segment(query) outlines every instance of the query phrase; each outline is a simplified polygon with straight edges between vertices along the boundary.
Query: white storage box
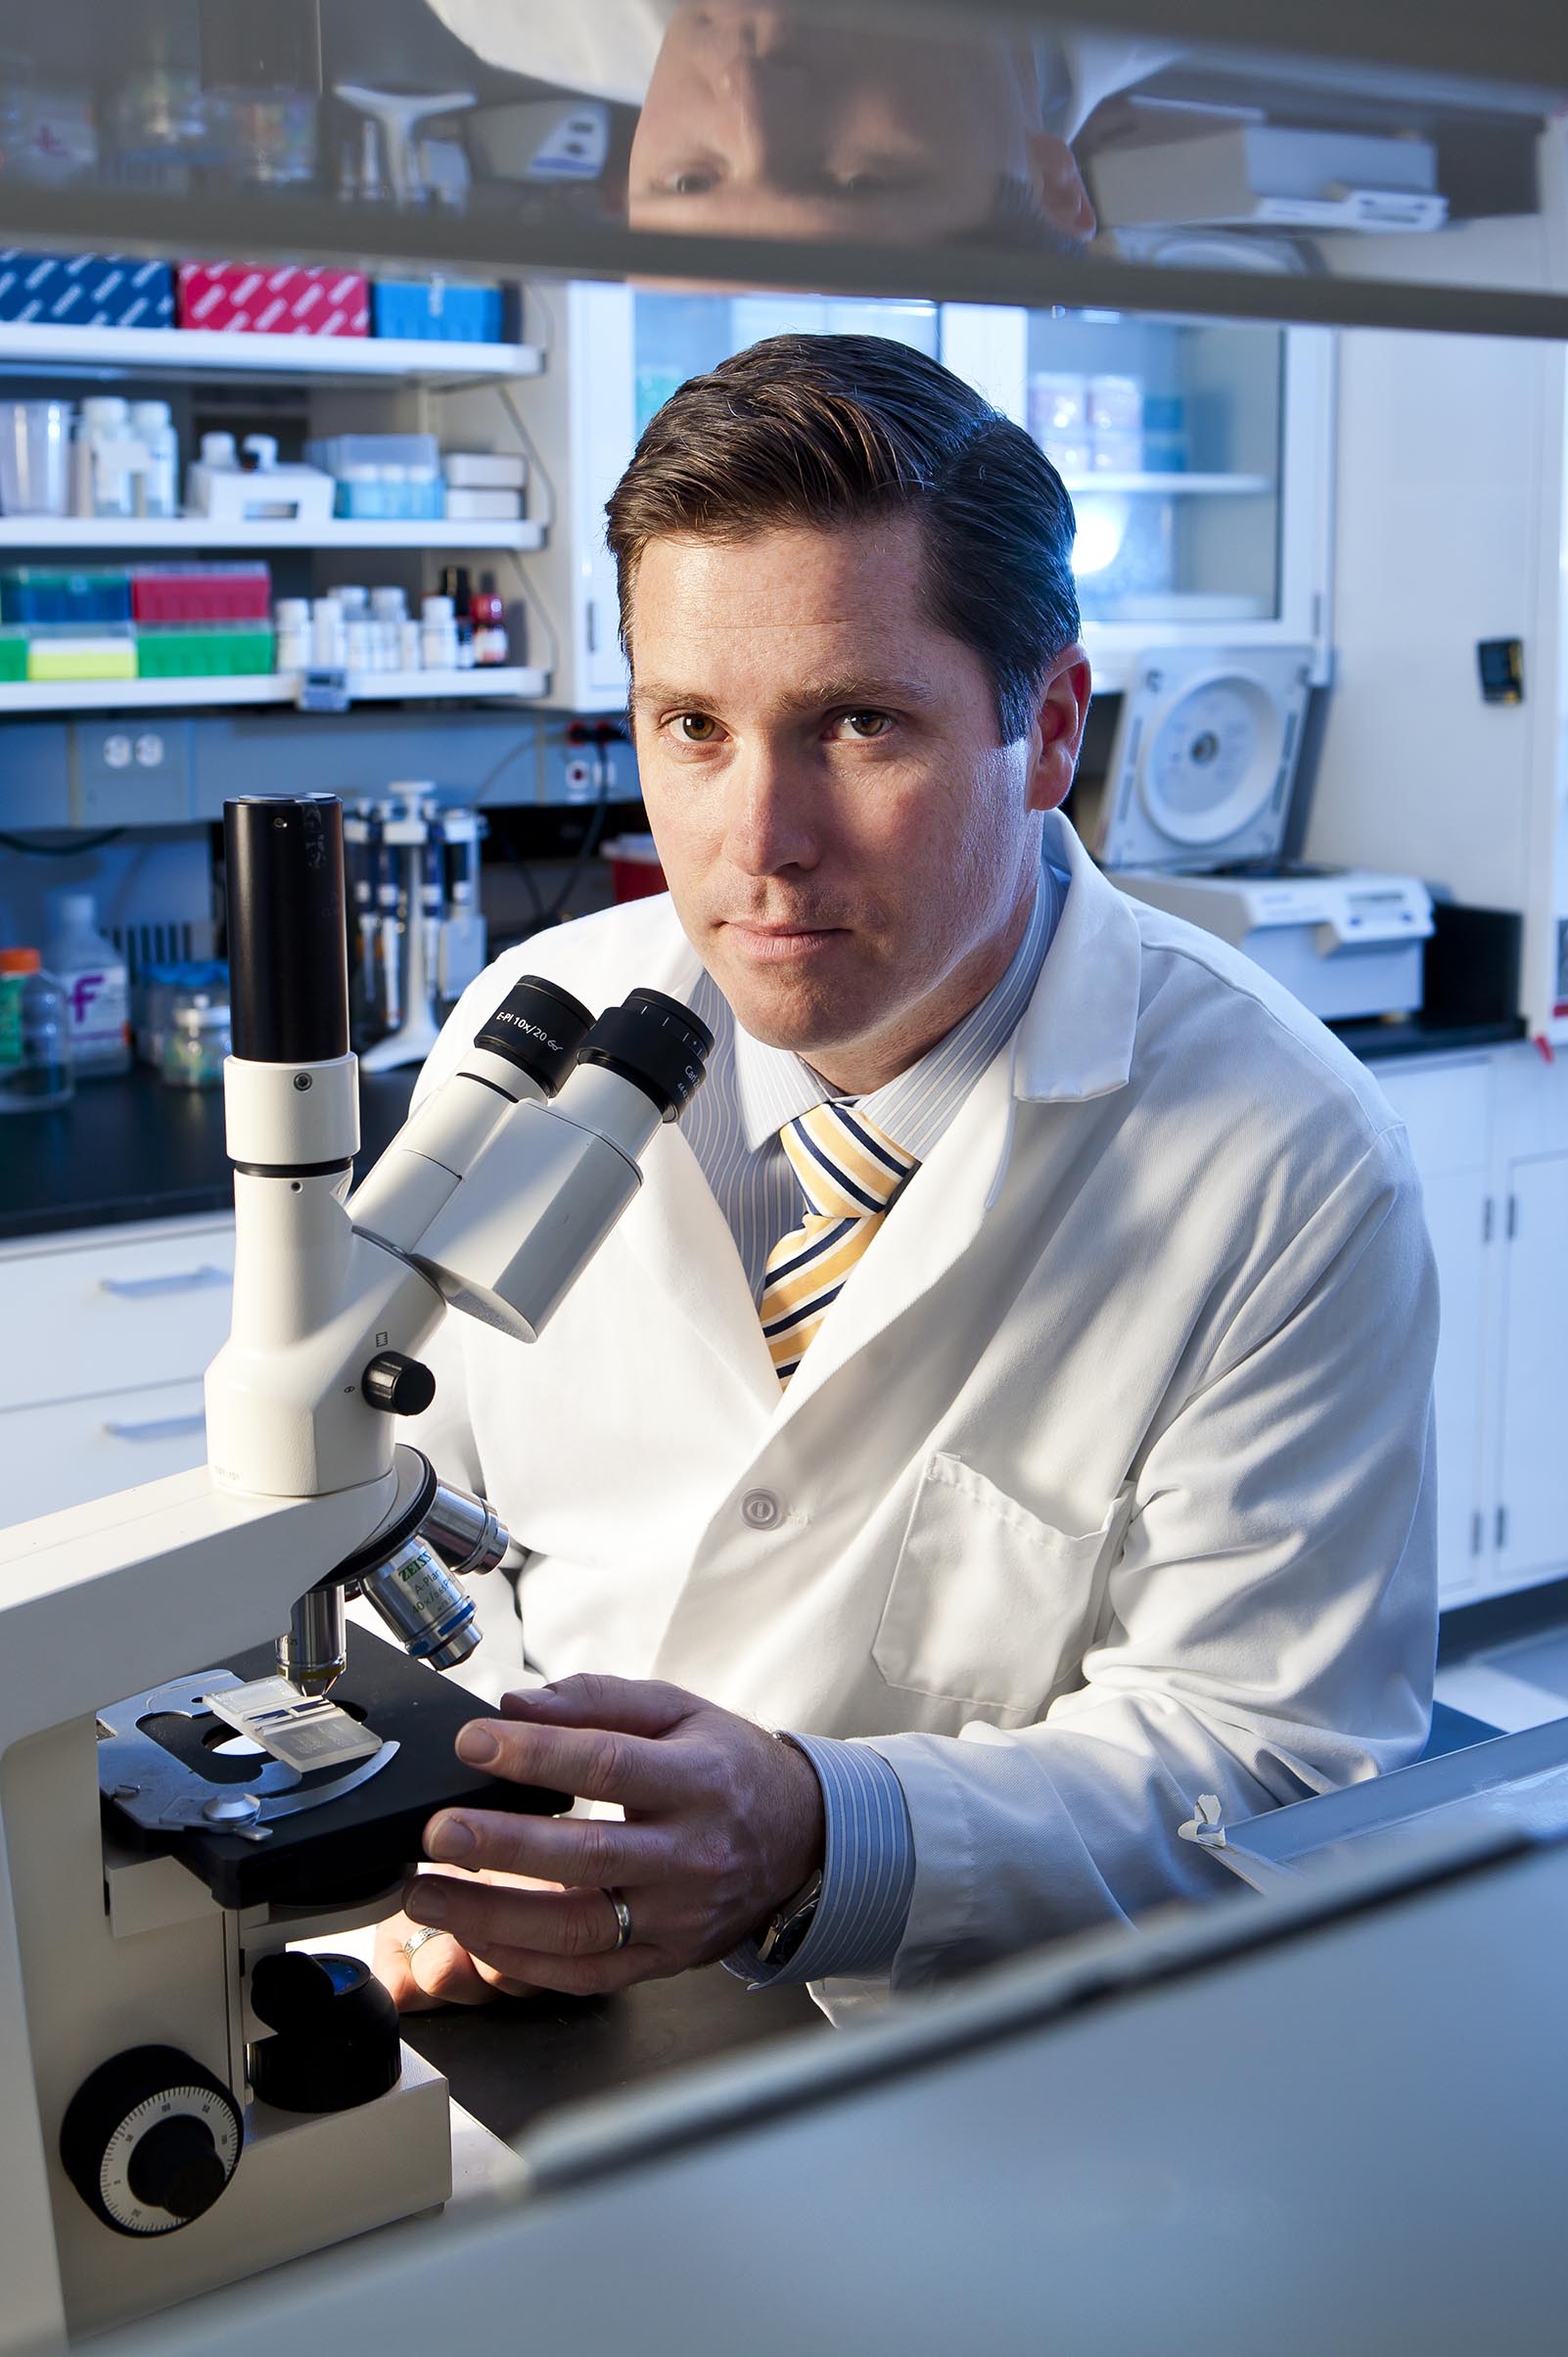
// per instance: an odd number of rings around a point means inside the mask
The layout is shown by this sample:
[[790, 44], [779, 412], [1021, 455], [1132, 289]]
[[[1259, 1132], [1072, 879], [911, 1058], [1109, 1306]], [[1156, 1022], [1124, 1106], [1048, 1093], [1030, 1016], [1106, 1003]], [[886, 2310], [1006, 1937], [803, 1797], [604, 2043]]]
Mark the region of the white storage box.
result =
[[522, 494], [514, 489], [486, 489], [453, 488], [448, 484], [445, 506], [448, 521], [513, 521], [521, 519], [523, 511]]
[[449, 488], [523, 490], [527, 481], [527, 461], [522, 453], [446, 451], [442, 458], [442, 469]]

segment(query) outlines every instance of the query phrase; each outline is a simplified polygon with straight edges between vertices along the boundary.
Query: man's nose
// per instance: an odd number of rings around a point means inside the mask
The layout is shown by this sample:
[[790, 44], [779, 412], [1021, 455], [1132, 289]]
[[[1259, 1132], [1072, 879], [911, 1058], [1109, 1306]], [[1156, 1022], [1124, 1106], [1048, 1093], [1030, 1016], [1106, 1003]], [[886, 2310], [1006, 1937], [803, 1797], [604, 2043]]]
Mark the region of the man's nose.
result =
[[723, 107], [731, 170], [741, 182], [765, 183], [797, 181], [819, 161], [821, 93], [813, 97], [808, 76], [802, 71], [789, 12], [763, 9], [714, 11], [707, 31], [707, 69], [715, 94]]
[[783, 758], [765, 747], [753, 749], [732, 769], [728, 785], [724, 849], [727, 859], [744, 873], [759, 878], [815, 866], [820, 855], [807, 793]]
[[699, 12], [700, 28], [715, 55], [762, 60], [784, 58], [799, 32], [798, 11], [788, 8], [742, 5], [739, 0], [718, 0]]

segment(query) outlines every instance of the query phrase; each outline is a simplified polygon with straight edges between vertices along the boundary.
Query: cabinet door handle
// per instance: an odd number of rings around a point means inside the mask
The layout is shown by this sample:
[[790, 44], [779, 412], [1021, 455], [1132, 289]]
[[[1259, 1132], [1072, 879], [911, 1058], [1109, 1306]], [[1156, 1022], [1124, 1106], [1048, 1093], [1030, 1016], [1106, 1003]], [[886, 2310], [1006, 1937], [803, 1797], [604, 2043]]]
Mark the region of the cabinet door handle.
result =
[[130, 1279], [106, 1276], [100, 1279], [100, 1288], [109, 1295], [123, 1299], [137, 1299], [232, 1286], [232, 1273], [211, 1265], [205, 1265], [196, 1269]]
[[201, 1435], [205, 1432], [205, 1412], [200, 1410], [134, 1422], [111, 1421], [104, 1423], [103, 1430], [109, 1436], [131, 1443], [140, 1443]]

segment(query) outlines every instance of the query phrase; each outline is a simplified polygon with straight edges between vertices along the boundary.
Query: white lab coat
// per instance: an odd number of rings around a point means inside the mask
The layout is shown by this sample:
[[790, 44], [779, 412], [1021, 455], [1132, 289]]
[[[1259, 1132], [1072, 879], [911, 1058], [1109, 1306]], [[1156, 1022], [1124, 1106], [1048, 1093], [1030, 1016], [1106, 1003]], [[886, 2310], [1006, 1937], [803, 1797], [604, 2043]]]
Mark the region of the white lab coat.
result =
[[[440, 1396], [408, 1436], [485, 1492], [530, 1556], [522, 1586], [525, 1641], [552, 1677], [584, 1668], [668, 1679], [771, 1725], [870, 1739], [899, 1774], [913, 1824], [917, 1878], [894, 1987], [1222, 1885], [1218, 1867], [1176, 1833], [1202, 1791], [1233, 1818], [1403, 1764], [1426, 1730], [1436, 1622], [1430, 1398], [1438, 1309], [1433, 1266], [1405, 1134], [1366, 1071], [1268, 977], [1211, 937], [1118, 893], [1057, 817], [1051, 847], [1073, 876], [1058, 932], [1024, 1018], [899, 1202], [781, 1397], [728, 1228], [677, 1127], [654, 1139], [641, 1195], [532, 1349], [450, 1317], [430, 1351]], [[429, 1063], [429, 1086], [522, 971], [552, 976], [596, 1009], [639, 984], [687, 993], [697, 960], [663, 897], [578, 922], [509, 951], [465, 996]]]

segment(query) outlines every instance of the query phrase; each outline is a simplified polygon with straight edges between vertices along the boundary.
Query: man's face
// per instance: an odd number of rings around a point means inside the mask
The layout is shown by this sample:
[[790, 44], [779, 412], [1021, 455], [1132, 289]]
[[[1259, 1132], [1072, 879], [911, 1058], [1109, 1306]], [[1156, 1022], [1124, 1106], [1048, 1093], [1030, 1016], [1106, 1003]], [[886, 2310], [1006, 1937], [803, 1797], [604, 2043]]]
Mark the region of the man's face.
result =
[[985, 222], [1002, 176], [1029, 183], [1056, 233], [1070, 245], [1091, 235], [1094, 219], [1070, 146], [1039, 128], [1033, 66], [999, 38], [967, 30], [961, 36], [875, 35], [863, 27], [834, 25], [797, 8], [742, 6], [739, 0], [687, 1], [670, 23], [638, 123], [630, 155], [629, 210], [633, 228], [803, 238], [916, 241], [959, 233]]
[[779, 527], [732, 544], [686, 537], [650, 541], [638, 567], [631, 616], [634, 738], [648, 815], [682, 926], [745, 1028], [762, 1041], [798, 1052], [845, 1087], [869, 1087], [914, 1059], [985, 994], [1009, 953], [1038, 870], [1039, 811], [1060, 802], [1071, 782], [1089, 687], [1082, 648], [1069, 649], [1052, 671], [1035, 727], [1018, 744], [1000, 746], [992, 678], [977, 655], [927, 618], [921, 599], [924, 554], [919, 525], [904, 518], [836, 531]]

